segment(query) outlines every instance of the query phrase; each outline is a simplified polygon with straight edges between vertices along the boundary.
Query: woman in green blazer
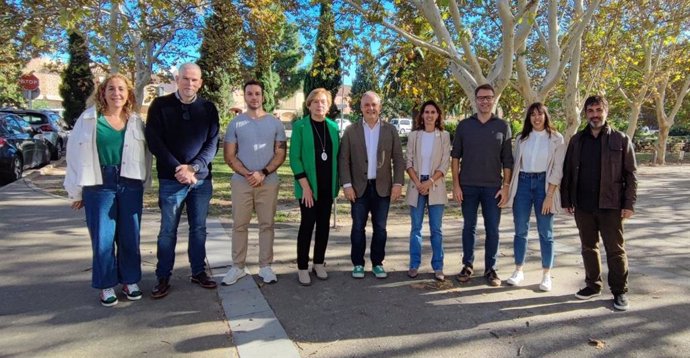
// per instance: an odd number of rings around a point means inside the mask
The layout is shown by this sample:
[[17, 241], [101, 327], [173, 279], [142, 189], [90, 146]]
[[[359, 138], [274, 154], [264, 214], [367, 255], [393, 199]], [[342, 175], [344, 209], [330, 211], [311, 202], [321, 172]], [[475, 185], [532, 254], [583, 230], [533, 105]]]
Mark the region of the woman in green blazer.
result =
[[311, 285], [311, 280], [308, 269], [309, 254], [312, 234], [316, 226], [313, 262], [313, 269], [317, 278], [325, 280], [328, 276], [324, 266], [325, 251], [327, 246], [332, 203], [338, 192], [337, 162], [339, 145], [338, 125], [332, 120], [325, 117], [332, 103], [331, 93], [323, 88], [316, 88], [307, 97], [306, 102], [310, 115], [295, 122], [293, 126], [289, 152], [290, 161], [295, 180], [295, 194], [300, 206], [301, 218], [297, 242], [298, 279], [301, 285]]

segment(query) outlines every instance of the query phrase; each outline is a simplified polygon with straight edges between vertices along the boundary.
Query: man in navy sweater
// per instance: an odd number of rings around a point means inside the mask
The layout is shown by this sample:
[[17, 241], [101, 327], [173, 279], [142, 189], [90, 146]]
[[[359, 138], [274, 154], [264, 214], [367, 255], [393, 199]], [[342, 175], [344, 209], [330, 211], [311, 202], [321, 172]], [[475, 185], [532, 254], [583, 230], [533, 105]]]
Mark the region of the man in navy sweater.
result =
[[174, 264], [178, 227], [182, 211], [186, 204], [189, 227], [188, 254], [192, 273], [191, 282], [210, 289], [215, 288], [217, 283], [206, 274], [205, 260], [206, 220], [210, 201], [212, 194], [212, 162], [217, 150], [219, 130], [219, 118], [217, 110], [213, 103], [197, 96], [198, 91], [202, 84], [201, 71], [197, 64], [187, 63], [180, 66], [176, 80], [178, 89], [175, 93], [154, 99], [149, 108], [145, 134], [150, 150], [156, 158], [156, 162], [159, 182], [159, 205], [161, 212], [161, 225], [157, 243], [157, 262], [156, 273], [158, 281], [152, 292], [152, 298], [161, 298], [168, 294], [170, 287], [170, 278]]

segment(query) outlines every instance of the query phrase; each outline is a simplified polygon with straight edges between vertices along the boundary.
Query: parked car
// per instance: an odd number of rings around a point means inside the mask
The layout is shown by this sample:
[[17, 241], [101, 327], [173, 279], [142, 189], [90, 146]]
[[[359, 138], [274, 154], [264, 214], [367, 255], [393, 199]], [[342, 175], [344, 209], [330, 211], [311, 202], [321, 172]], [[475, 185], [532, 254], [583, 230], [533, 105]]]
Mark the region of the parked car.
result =
[[65, 123], [58, 114], [52, 111], [13, 109], [3, 109], [2, 112], [13, 113], [19, 116], [31, 125], [33, 129], [42, 133], [45, 139], [49, 142], [51, 155], [51, 160], [58, 160], [64, 153], [69, 135], [68, 128]]
[[25, 167], [36, 167], [44, 165], [50, 162], [50, 149], [48, 143], [42, 134], [38, 133], [27, 124], [23, 119], [16, 115], [9, 113], [0, 113], [0, 181], [4, 183], [13, 181], [21, 178]]
[[391, 119], [390, 123], [394, 125], [400, 134], [404, 135], [412, 131], [412, 123], [413, 123], [411, 118], [394, 118], [392, 119]]

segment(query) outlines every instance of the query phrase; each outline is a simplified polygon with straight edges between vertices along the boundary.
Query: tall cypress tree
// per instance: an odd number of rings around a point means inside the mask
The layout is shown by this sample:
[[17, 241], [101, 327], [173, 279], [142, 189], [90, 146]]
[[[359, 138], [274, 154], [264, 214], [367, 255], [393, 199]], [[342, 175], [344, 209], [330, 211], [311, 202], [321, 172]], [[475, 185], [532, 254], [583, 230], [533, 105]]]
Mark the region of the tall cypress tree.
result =
[[[332, 5], [330, 1], [321, 1], [320, 18], [316, 43], [316, 52], [313, 58], [312, 66], [306, 74], [304, 84], [304, 93], [306, 97], [313, 89], [322, 87], [331, 92], [333, 98], [335, 98], [341, 83], [341, 71], [339, 47], [335, 37], [335, 26], [334, 15], [332, 11]], [[334, 102], [327, 115], [330, 118], [336, 118], [340, 112]], [[305, 109], [305, 114], [309, 112]]]
[[364, 93], [368, 91], [378, 91], [378, 82], [375, 73], [376, 63], [371, 54], [365, 53], [359, 63], [358, 63], [350, 94], [350, 106], [352, 110], [352, 113], [356, 115], [355, 121], [362, 116], [361, 107], [361, 99]]
[[201, 68], [204, 84], [200, 90], [201, 96], [215, 103], [221, 117], [224, 121], [228, 119], [230, 109], [233, 104], [232, 90], [241, 85], [242, 77], [240, 63], [240, 49], [244, 41], [244, 35], [242, 29], [242, 19], [237, 9], [230, 0], [213, 0], [212, 5], [213, 12], [206, 22], [203, 32], [203, 39], [200, 49], [200, 57], [197, 63]]
[[64, 119], [68, 124], [73, 125], [77, 118], [86, 108], [86, 102], [88, 98], [92, 93], [94, 89], [94, 77], [90, 68], [90, 58], [87, 45], [85, 38], [73, 30], [69, 35], [68, 45], [69, 63], [62, 75], [62, 81], [59, 91], [63, 99], [62, 105], [65, 110], [63, 114]]

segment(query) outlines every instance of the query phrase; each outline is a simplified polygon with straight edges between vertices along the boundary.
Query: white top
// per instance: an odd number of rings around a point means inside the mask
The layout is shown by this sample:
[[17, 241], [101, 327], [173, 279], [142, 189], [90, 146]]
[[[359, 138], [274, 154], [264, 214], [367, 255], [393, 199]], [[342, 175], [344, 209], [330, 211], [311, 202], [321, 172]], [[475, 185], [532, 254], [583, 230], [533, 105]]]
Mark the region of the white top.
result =
[[[64, 186], [71, 201], [82, 201], [82, 188], [86, 186], [101, 185], [103, 181], [96, 143], [96, 132], [97, 112], [95, 106], [86, 109], [77, 120], [71, 132], [67, 147], [66, 159], [67, 165]], [[151, 182], [151, 175], [152, 157], [147, 147], [144, 132], [144, 124], [140, 117], [134, 113], [129, 116], [126, 126], [120, 174], [123, 177], [145, 181], [144, 185], [148, 187]]]
[[433, 147], [434, 142], [435, 132], [427, 133], [429, 132], [422, 132], [421, 141], [421, 155], [422, 163], [419, 175], [431, 175], [431, 166]]
[[549, 138], [547, 130], [537, 131], [533, 130], [525, 142], [524, 151], [522, 158], [520, 171], [530, 173], [537, 173], [546, 172], [547, 166], [549, 146]]
[[377, 151], [380, 132], [380, 120], [378, 120], [372, 129], [368, 123], [364, 122], [363, 124], [365, 141], [367, 152], [368, 167], [367, 176], [368, 179], [376, 179], [377, 159]]

